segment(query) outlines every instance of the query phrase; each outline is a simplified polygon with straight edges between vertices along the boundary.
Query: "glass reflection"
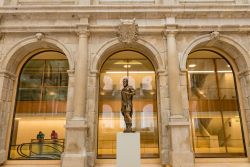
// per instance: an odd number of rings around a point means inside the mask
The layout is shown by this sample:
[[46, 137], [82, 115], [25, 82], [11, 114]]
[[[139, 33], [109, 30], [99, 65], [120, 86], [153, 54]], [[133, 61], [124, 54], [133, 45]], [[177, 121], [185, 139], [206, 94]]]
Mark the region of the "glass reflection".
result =
[[[245, 150], [239, 112], [238, 100], [237, 98], [234, 80], [234, 76], [230, 66], [223, 58], [216, 54], [208, 51], [198, 51], [190, 55], [187, 63], [188, 73], [188, 82], [189, 104], [189, 108], [192, 121], [193, 146], [197, 157], [240, 156], [245, 156]], [[206, 58], [201, 58], [204, 54]]]
[[155, 73], [151, 62], [142, 55], [136, 52], [130, 51], [122, 51], [111, 56], [103, 65], [100, 75], [100, 87], [99, 104], [98, 149], [98, 158], [115, 158], [116, 152], [116, 132], [123, 132], [125, 125], [123, 117], [121, 113], [121, 90], [123, 87], [122, 81], [124, 77], [129, 77], [129, 85], [133, 87], [136, 91], [136, 94], [133, 99], [133, 111], [132, 124], [133, 130], [141, 132], [141, 155], [143, 158], [148, 157], [159, 157], [158, 151], [158, 134], [157, 119], [156, 96]]
[[[15, 108], [15, 115], [12, 129], [11, 144], [9, 155], [9, 159], [60, 159], [61, 153], [63, 152], [64, 134], [64, 130], [66, 110], [68, 80], [67, 71], [69, 67], [66, 57], [62, 53], [50, 51], [46, 51], [36, 55], [25, 64], [21, 72], [19, 79], [19, 85], [17, 89], [17, 96]], [[44, 141], [37, 140], [37, 135], [40, 130], [45, 136]], [[51, 133], [54, 129], [57, 133], [58, 139], [51, 139]]]

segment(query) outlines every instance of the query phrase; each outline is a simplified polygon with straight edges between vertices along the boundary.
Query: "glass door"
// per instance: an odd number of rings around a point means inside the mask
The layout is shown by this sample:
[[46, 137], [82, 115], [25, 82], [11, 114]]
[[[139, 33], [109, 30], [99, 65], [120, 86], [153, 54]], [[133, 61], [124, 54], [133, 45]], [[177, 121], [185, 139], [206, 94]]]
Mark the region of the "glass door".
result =
[[159, 157], [157, 115], [157, 108], [155, 76], [155, 71], [150, 61], [143, 55], [137, 52], [131, 51], [123, 51], [114, 54], [107, 59], [102, 68], [100, 74], [99, 110], [98, 115], [98, 158], [115, 158], [116, 154], [116, 133], [123, 132], [125, 125], [123, 117], [121, 113], [121, 89], [124, 87], [122, 82], [124, 78], [128, 78], [130, 86], [134, 87], [136, 93], [133, 98], [133, 106], [132, 127], [134, 131], [140, 132], [141, 142], [141, 154], [142, 158], [152, 157]]

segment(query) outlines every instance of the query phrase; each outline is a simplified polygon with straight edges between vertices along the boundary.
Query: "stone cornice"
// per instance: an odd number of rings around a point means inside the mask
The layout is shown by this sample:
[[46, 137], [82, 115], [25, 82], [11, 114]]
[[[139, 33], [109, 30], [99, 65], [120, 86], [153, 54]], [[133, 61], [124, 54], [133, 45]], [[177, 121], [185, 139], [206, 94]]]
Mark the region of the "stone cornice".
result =
[[[68, 5], [64, 5], [50, 6], [46, 5], [32, 6], [26, 5], [28, 6], [6, 6], [0, 8], [0, 15], [11, 14], [64, 14], [62, 13], [69, 14], [83, 14], [90, 15], [94, 14], [100, 16], [107, 12], [110, 15], [114, 14], [114, 17], [117, 17], [117, 14], [128, 13], [135, 13], [139, 15], [141, 13], [150, 13], [155, 14], [150, 17], [155, 17], [170, 16], [174, 15], [178, 18], [201, 18], [201, 17], [205, 18], [209, 18], [209, 16], [213, 16], [222, 17], [229, 16], [239, 18], [249, 17], [250, 13], [250, 5], [229, 5], [221, 4], [217, 5], [213, 4], [196, 4], [174, 5], [137, 5], [94, 5], [88, 6]], [[193, 14], [195, 15], [188, 15]]]
[[[56, 26], [50, 25], [39, 26], [35, 25], [27, 26], [26, 25], [22, 26], [2, 26], [0, 25], [1, 34], [2, 33], [36, 33], [40, 32], [44, 33], [49, 32], [53, 32], [64, 33], [62, 32], [73, 33], [80, 32], [78, 27], [73, 25]], [[176, 32], [177, 30], [179, 35], [180, 33], [184, 33], [209, 32], [218, 31], [220, 32], [245, 33], [250, 31], [250, 25], [227, 25], [223, 26], [211, 25], [205, 25], [201, 26], [195, 25], [194, 26], [190, 25], [180, 25], [176, 28]], [[157, 26], [140, 26], [138, 27], [140, 34], [160, 34], [165, 31], [166, 31], [165, 25], [161, 25]], [[91, 33], [113, 33], [117, 32], [117, 28], [113, 26], [106, 26], [102, 25], [96, 26], [91, 26], [91, 24], [87, 30]], [[173, 30], [168, 30], [171, 31]]]

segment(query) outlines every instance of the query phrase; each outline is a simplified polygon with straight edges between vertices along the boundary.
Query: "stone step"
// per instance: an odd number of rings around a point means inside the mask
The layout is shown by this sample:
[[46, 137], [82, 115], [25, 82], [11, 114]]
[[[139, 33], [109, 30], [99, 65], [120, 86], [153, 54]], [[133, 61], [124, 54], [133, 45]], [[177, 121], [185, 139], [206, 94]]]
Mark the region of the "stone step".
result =
[[195, 167], [250, 167], [250, 163], [248, 159], [246, 158], [196, 158], [195, 161]]
[[[195, 159], [195, 167], [250, 167], [250, 163], [247, 158], [199, 158]], [[7, 161], [2, 167], [60, 167], [60, 160], [10, 160], [12, 161]], [[141, 167], [163, 167], [160, 163], [160, 159], [144, 159], [140, 162], [142, 162]], [[102, 160], [97, 159], [95, 167], [115, 167], [116, 163], [114, 159]]]
[[[160, 163], [160, 159], [142, 159], [141, 162], [141, 167], [162, 167], [162, 165]], [[96, 166], [94, 167], [115, 167], [116, 165], [116, 160], [114, 159], [98, 159], [96, 162]]]
[[7, 161], [3, 166], [0, 167], [60, 167], [60, 160], [11, 160]]

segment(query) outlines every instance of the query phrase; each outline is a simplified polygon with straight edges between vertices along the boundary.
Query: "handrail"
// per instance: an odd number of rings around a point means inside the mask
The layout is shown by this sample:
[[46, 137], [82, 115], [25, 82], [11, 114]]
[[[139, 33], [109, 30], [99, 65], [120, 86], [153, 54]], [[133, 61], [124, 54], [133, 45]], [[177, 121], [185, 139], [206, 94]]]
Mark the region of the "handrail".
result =
[[[16, 147], [16, 152], [19, 156], [18, 158], [14, 158], [10, 157], [12, 159], [59, 159], [63, 150], [64, 146], [64, 142], [62, 139], [58, 140], [50, 140], [46, 139], [45, 141], [39, 142], [35, 141], [37, 142], [24, 143], [17, 145], [12, 145], [12, 147]], [[36, 150], [34, 152], [34, 149], [38, 149]], [[25, 150], [27, 151], [29, 152], [25, 152]], [[33, 139], [32, 141], [34, 141]]]

